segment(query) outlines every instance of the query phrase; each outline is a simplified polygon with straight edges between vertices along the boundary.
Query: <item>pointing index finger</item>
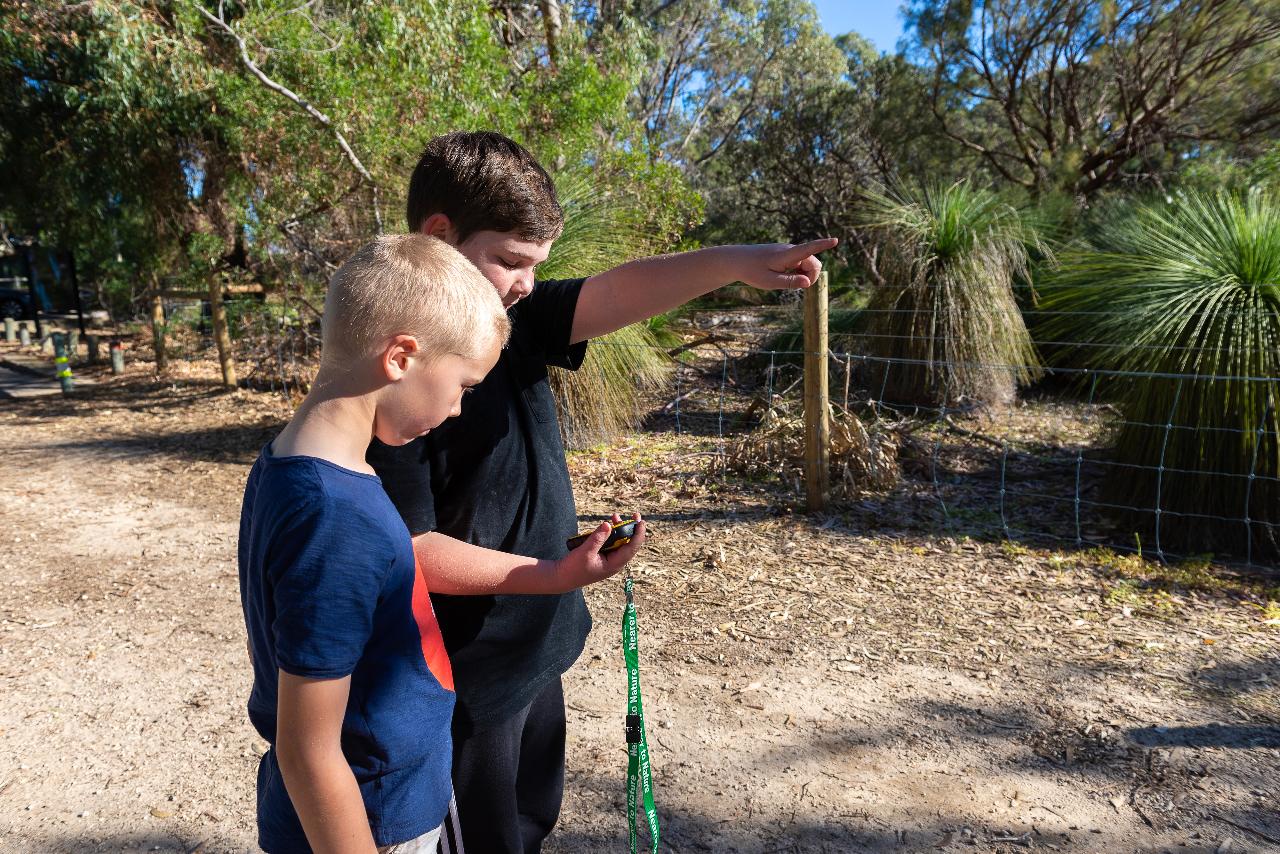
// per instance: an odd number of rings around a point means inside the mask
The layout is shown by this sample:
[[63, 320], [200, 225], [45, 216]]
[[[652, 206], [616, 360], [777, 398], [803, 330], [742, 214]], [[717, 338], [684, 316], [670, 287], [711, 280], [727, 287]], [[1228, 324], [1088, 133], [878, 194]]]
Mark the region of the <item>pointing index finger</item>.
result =
[[839, 238], [829, 237], [810, 241], [796, 245], [787, 251], [784, 256], [787, 263], [793, 265], [804, 259], [833, 248], [839, 244]]

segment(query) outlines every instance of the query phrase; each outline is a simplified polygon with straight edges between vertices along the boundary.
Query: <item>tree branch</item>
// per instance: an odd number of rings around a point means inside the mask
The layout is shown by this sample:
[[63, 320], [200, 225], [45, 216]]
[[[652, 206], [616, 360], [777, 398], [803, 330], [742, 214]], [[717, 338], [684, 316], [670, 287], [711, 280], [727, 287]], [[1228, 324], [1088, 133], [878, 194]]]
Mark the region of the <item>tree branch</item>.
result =
[[379, 189], [377, 183], [358, 157], [345, 137], [328, 116], [290, 89], [270, 78], [250, 57], [245, 40], [238, 33], [222, 16], [221, 5], [217, 17], [197, 3], [196, 9], [205, 18], [232, 38], [238, 46], [241, 60], [248, 69], [265, 87], [290, 101], [301, 108], [315, 121], [333, 134], [345, 157], [365, 182], [371, 186], [373, 193], [374, 213], [378, 232], [382, 233], [383, 225], [379, 202]]

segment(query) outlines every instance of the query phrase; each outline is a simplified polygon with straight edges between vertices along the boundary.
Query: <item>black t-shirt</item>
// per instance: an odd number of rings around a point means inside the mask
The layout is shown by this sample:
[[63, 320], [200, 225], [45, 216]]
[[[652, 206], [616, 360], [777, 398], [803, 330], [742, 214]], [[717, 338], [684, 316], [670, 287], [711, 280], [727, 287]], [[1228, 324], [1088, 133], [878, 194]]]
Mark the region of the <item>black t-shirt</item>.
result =
[[[543, 559], [558, 559], [566, 553], [565, 540], [577, 532], [577, 516], [553, 399], [547, 380], [548, 365], [577, 370], [585, 357], [586, 343], [570, 346], [570, 333], [582, 280], [538, 282], [530, 294], [509, 310], [513, 332], [494, 369], [463, 401], [461, 414], [406, 446], [391, 447], [374, 440], [366, 456], [413, 535], [435, 531], [475, 545]], [[559, 595], [431, 596], [453, 667], [457, 698], [455, 725], [467, 731], [500, 723], [529, 703], [549, 682], [565, 672], [580, 655], [592, 624], [581, 591]]]

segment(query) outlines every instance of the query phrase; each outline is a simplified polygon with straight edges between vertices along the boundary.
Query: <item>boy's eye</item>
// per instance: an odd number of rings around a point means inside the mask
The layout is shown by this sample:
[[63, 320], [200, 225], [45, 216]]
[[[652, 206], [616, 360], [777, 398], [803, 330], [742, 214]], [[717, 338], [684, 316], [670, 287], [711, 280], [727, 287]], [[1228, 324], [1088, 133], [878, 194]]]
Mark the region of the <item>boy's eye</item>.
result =
[[508, 270], [512, 270], [516, 269], [520, 265], [516, 262], [512, 262], [505, 259], [500, 258], [499, 261], [502, 266]]

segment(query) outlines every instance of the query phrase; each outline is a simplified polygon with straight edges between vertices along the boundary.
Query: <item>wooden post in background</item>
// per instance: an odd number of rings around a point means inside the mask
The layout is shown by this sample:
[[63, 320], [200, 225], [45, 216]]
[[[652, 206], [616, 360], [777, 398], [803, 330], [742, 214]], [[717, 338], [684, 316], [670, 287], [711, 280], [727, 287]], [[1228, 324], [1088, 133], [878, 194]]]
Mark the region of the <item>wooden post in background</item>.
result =
[[828, 368], [828, 273], [823, 271], [816, 282], [804, 292], [804, 391], [806, 508], [810, 513], [825, 509], [829, 485], [829, 454], [830, 442]]
[[209, 284], [209, 300], [213, 334], [217, 347], [222, 376], [223, 386], [235, 388], [237, 384], [237, 379], [231, 342], [223, 299], [223, 284], [220, 276], [212, 275]]
[[37, 340], [42, 340], [45, 335], [41, 315], [41, 304], [36, 287], [36, 277], [32, 245], [28, 242], [22, 246], [22, 258], [23, 272], [26, 279], [31, 312], [35, 323], [35, 333]]

